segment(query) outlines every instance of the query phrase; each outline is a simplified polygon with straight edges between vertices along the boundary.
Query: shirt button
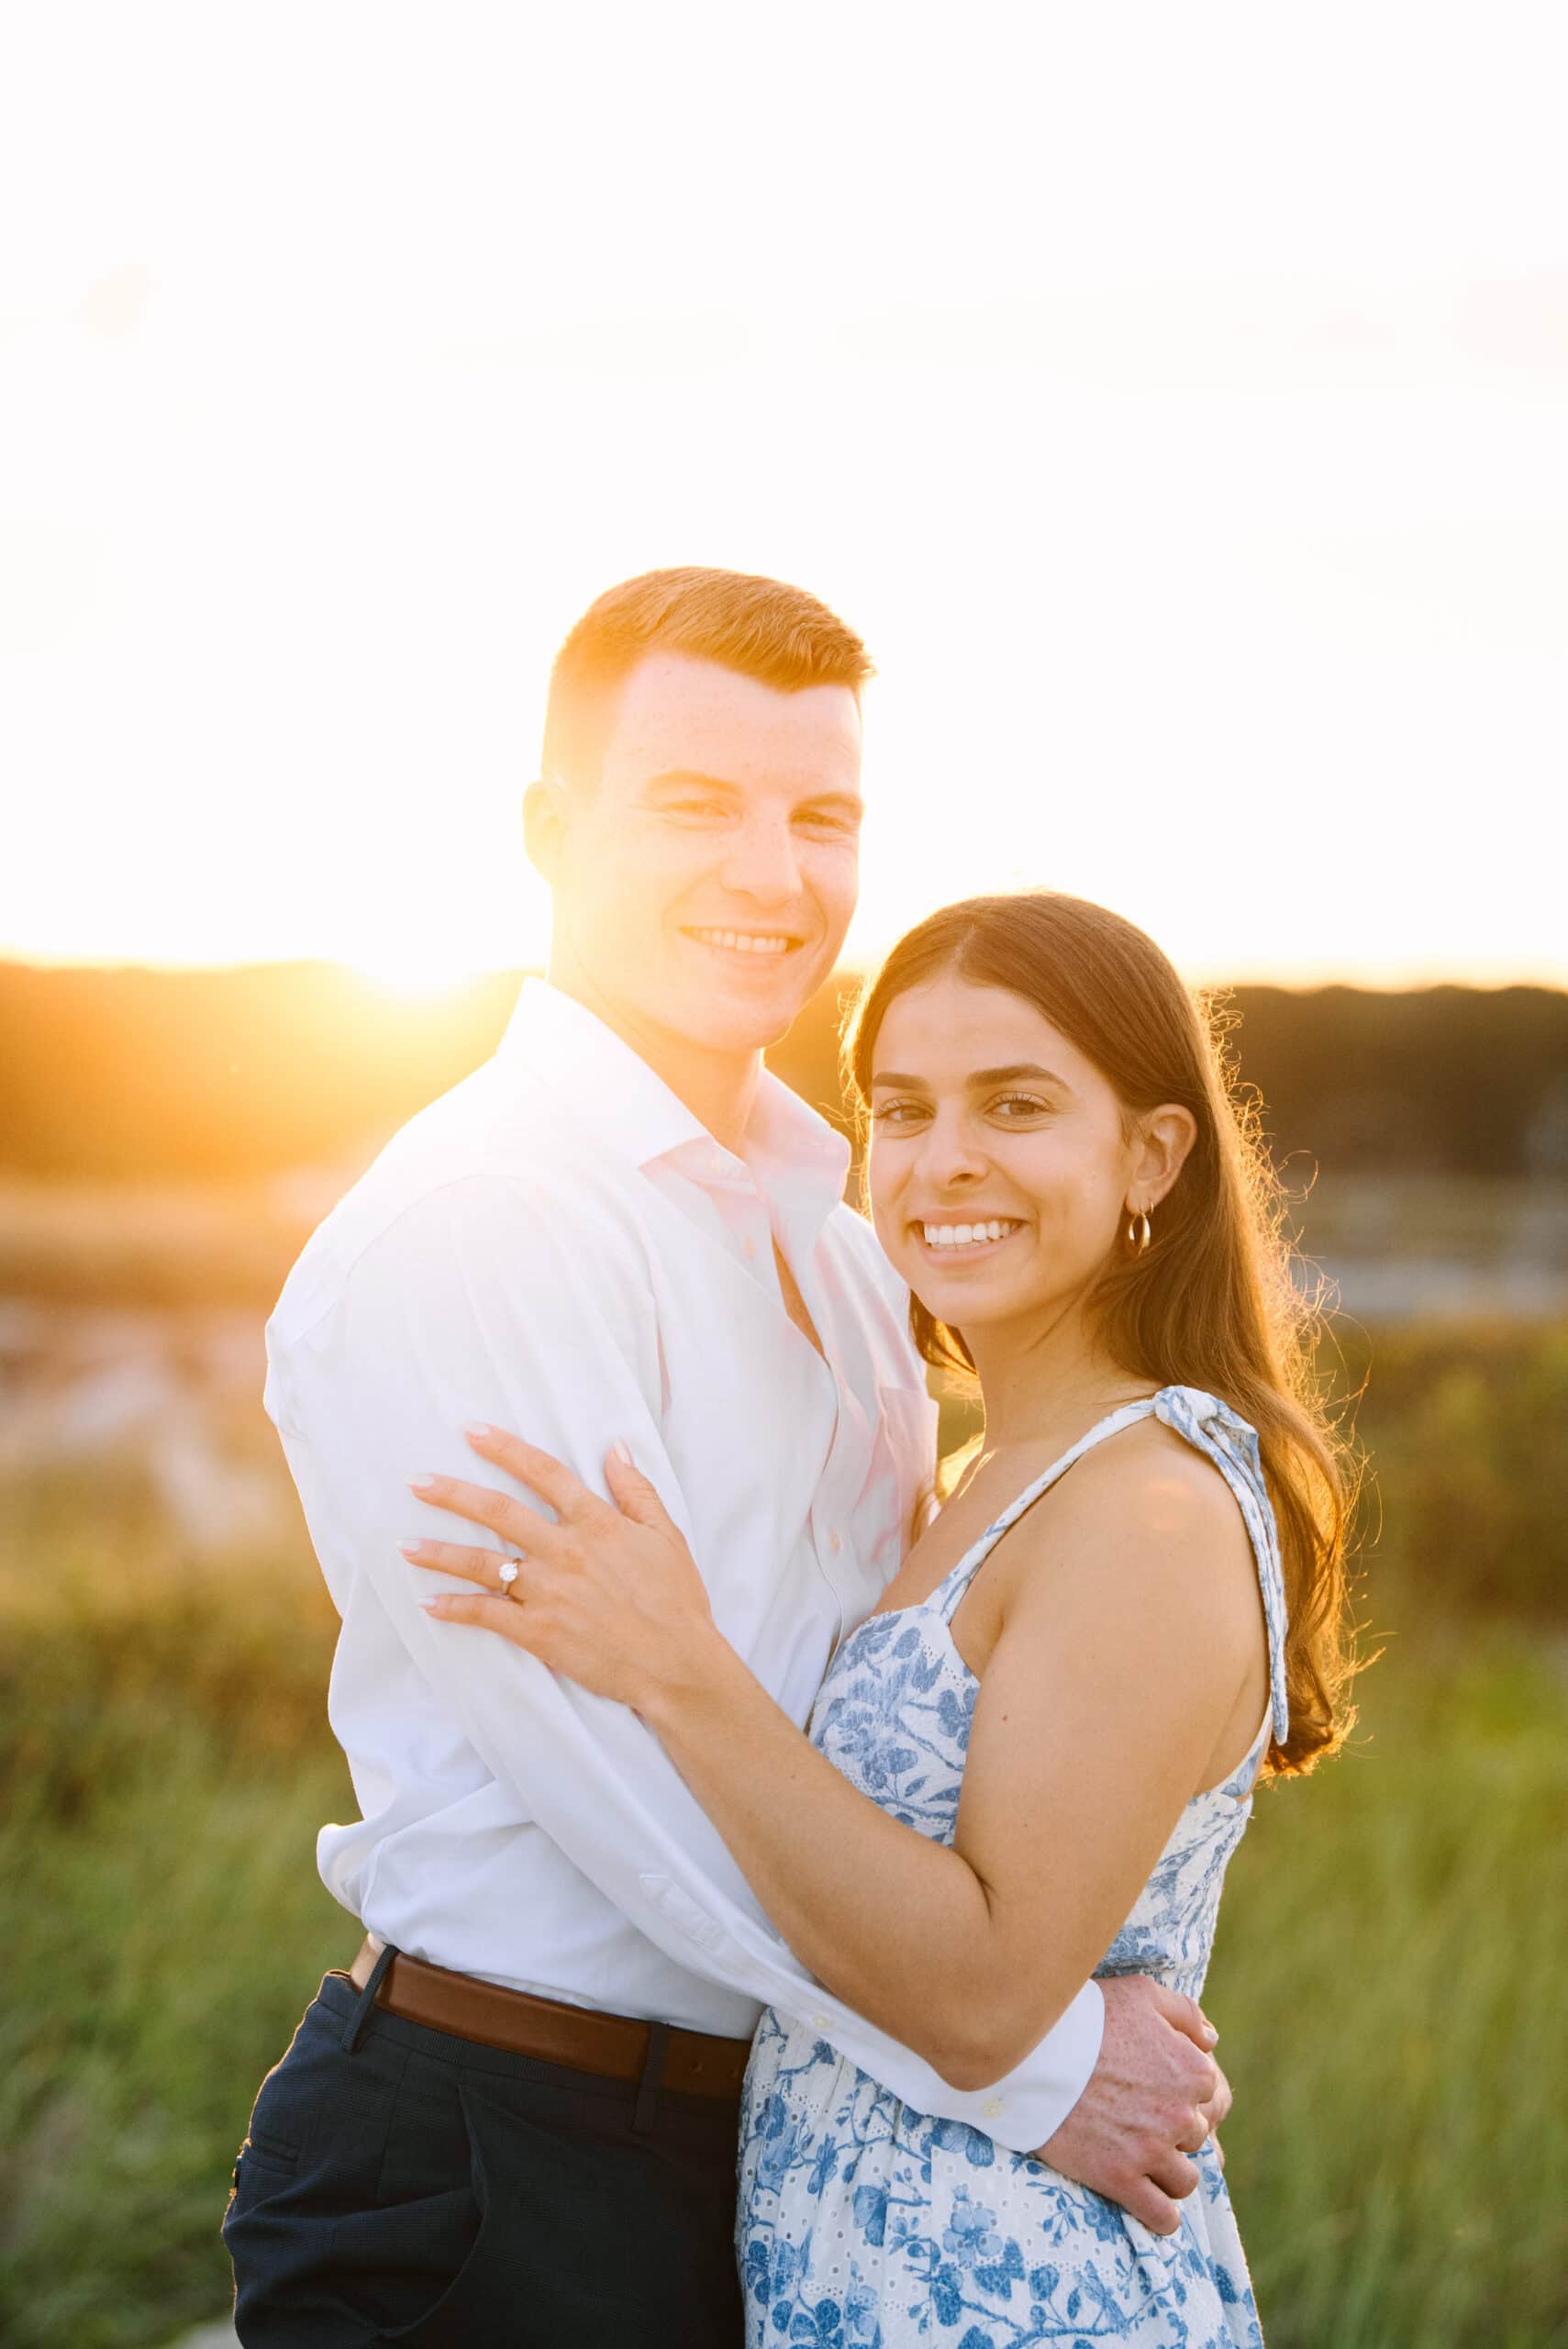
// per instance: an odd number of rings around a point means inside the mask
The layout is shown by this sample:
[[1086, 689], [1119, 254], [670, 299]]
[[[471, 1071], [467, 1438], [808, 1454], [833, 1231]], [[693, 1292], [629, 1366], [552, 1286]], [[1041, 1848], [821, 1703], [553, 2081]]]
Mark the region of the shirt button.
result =
[[814, 2027], [826, 2031], [830, 2028], [831, 2019], [827, 2013], [818, 2012], [811, 2018]]
[[835, 1556], [842, 1551], [842, 1540], [839, 1532], [835, 1531], [829, 1535], [829, 1546]]
[[994, 2096], [987, 2099], [982, 2109], [984, 2117], [988, 2120], [995, 2121], [1001, 2117], [1005, 2110], [1005, 2099], [999, 2096]]

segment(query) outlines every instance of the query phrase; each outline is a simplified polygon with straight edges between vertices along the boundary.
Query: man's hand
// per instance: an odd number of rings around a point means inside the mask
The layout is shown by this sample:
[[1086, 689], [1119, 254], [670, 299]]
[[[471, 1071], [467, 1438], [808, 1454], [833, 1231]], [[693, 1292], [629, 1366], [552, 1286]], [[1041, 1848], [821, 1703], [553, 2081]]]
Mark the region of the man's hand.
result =
[[1230, 2109], [1231, 2090], [1209, 2051], [1218, 2036], [1195, 2000], [1169, 1990], [1144, 1975], [1105, 1978], [1105, 2032], [1097, 2066], [1076, 2106], [1037, 2156], [1070, 2178], [1120, 2204], [1155, 2233], [1173, 2234], [1181, 2224], [1177, 2203], [1196, 2186], [1198, 2172], [1191, 2158]]

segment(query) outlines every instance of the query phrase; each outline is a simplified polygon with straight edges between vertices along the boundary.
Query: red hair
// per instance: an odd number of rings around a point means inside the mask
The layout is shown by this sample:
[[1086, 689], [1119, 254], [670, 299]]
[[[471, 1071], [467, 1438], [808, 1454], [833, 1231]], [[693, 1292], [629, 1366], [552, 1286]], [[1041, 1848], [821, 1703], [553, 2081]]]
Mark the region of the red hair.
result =
[[846, 685], [857, 696], [874, 671], [861, 638], [806, 590], [769, 578], [697, 566], [651, 571], [611, 588], [595, 599], [565, 638], [552, 667], [545, 722], [541, 774], [588, 789], [595, 783], [620, 685], [641, 660], [658, 651], [714, 662], [787, 693], [819, 685]]

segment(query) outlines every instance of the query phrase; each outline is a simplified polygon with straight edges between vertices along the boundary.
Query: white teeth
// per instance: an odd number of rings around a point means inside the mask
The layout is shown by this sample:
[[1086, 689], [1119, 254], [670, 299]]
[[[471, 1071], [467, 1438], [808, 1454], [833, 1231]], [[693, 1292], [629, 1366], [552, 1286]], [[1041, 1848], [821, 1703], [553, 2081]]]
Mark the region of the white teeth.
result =
[[930, 1247], [960, 1247], [1000, 1240], [1020, 1227], [1016, 1219], [993, 1219], [987, 1222], [954, 1225], [937, 1225], [926, 1222], [921, 1227], [926, 1244]]
[[788, 951], [792, 941], [788, 936], [734, 932], [724, 930], [699, 929], [690, 933], [702, 942], [745, 952], [778, 955]]

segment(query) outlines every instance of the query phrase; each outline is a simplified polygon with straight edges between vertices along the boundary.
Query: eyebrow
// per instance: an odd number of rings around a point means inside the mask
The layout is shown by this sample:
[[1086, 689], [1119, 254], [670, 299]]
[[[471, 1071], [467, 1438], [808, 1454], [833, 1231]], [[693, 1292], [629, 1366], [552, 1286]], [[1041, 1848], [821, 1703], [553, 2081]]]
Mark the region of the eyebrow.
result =
[[[1051, 1070], [1035, 1063], [1015, 1063], [1005, 1066], [974, 1071], [966, 1081], [973, 1088], [987, 1088], [999, 1084], [1027, 1080], [1045, 1081], [1064, 1090], [1072, 1090], [1067, 1081]], [[916, 1075], [894, 1072], [873, 1072], [873, 1085], [895, 1086], [919, 1091], [929, 1091], [928, 1081]]]
[[[695, 786], [717, 792], [733, 799], [744, 797], [743, 789], [729, 779], [712, 775], [698, 770], [674, 769], [663, 771], [647, 779], [642, 787], [646, 791]], [[864, 814], [864, 801], [859, 795], [834, 787], [803, 795], [804, 804], [832, 807], [858, 816]]]
[[739, 796], [738, 788], [731, 781], [699, 771], [677, 768], [662, 771], [646, 779], [643, 787], [650, 790], [671, 785], [678, 786], [694, 785]]

